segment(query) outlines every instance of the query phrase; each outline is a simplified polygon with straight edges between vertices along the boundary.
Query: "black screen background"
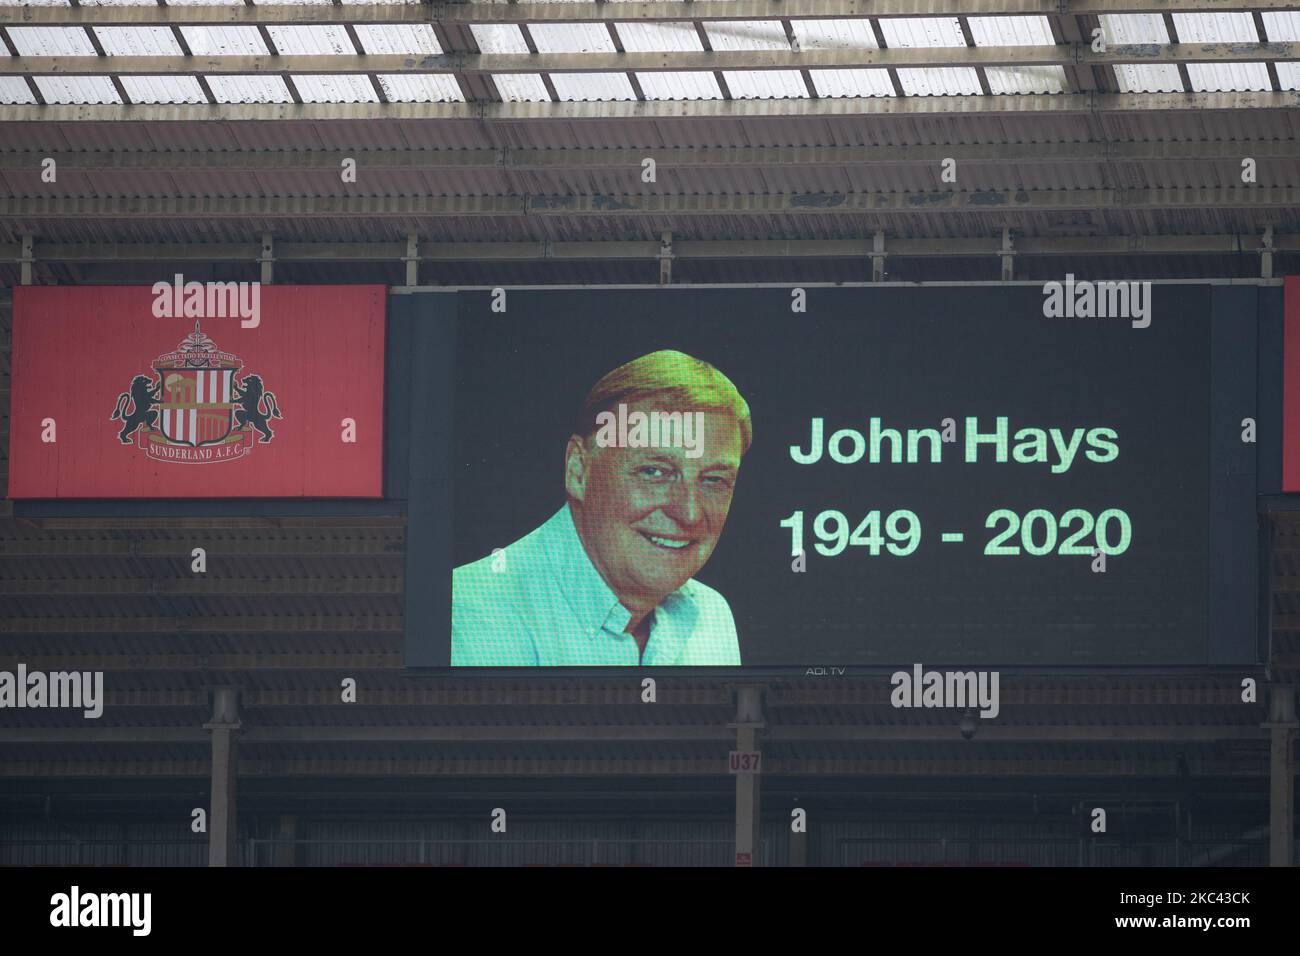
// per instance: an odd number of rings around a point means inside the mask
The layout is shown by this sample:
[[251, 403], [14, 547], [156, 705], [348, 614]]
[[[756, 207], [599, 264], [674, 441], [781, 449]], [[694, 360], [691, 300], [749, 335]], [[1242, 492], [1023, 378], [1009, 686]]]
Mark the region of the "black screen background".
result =
[[[1039, 287], [809, 288], [806, 314], [792, 314], [790, 289], [674, 289], [510, 290], [505, 315], [492, 312], [489, 292], [461, 292], [456, 350], [453, 558], [457, 567], [507, 545], [541, 524], [564, 503], [562, 468], [565, 443], [586, 390], [613, 367], [649, 351], [672, 347], [712, 362], [735, 383], [752, 410], [755, 442], [744, 460], [726, 530], [699, 579], [723, 593], [733, 610], [745, 665], [1201, 663], [1206, 659], [1209, 461], [1210, 294], [1207, 287], [1154, 285], [1153, 324], [1137, 330], [1125, 319], [1045, 319]], [[1014, 511], [1123, 508], [1132, 518], [1133, 544], [1097, 575], [1084, 557], [984, 556], [985, 516], [1003, 506]], [[945, 445], [942, 464], [794, 463], [787, 448], [806, 447], [811, 417], [824, 417], [827, 434], [846, 426], [865, 433], [872, 414], [900, 431], [958, 419], [958, 443]], [[999, 414], [1010, 417], [1009, 430], [1107, 426], [1118, 431], [1119, 458], [1095, 464], [1079, 453], [1067, 474], [1055, 475], [1046, 464], [994, 463], [985, 445], [978, 464], [963, 461], [964, 418], [977, 415], [985, 433]], [[920, 516], [924, 536], [919, 550], [905, 558], [854, 547], [830, 559], [813, 550], [812, 519], [832, 507], [856, 523], [868, 510], [909, 508]], [[790, 532], [778, 523], [797, 508], [806, 512], [807, 571], [791, 571]], [[964, 531], [964, 543], [940, 543], [942, 531]]]

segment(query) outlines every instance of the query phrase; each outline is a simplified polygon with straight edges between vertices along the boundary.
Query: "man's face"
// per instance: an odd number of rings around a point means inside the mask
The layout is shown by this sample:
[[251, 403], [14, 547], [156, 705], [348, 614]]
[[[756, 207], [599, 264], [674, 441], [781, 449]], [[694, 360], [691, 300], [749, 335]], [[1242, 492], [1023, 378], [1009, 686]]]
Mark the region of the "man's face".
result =
[[[726, 521], [741, 458], [741, 432], [735, 417], [724, 411], [706, 410], [702, 413], [703, 433], [694, 458], [682, 447], [598, 447], [594, 440], [571, 440], [566, 468], [566, 484], [586, 550], [607, 583], [629, 610], [649, 610], [695, 575], [711, 556]], [[628, 403], [628, 413], [665, 411], [645, 402]]]

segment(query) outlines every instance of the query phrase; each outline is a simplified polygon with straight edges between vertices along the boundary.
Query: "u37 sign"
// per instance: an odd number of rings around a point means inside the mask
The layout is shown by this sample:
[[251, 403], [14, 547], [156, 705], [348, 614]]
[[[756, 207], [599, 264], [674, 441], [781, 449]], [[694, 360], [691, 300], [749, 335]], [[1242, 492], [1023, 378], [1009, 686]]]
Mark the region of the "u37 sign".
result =
[[754, 751], [730, 751], [729, 756], [729, 770], [731, 774], [756, 774], [760, 772], [760, 752]]

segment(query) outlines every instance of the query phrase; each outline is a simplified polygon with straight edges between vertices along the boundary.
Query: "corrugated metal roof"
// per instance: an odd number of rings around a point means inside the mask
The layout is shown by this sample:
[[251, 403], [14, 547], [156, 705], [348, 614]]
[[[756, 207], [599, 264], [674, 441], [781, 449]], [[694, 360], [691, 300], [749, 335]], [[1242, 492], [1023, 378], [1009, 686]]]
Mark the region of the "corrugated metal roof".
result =
[[897, 73], [905, 95], [916, 96], [957, 95], [980, 95], [982, 91], [975, 68], [963, 67], [961, 68], [929, 68], [899, 69]]
[[656, 72], [636, 74], [642, 90], [648, 100], [688, 100], [721, 99], [722, 95], [714, 74], [705, 72]]
[[122, 102], [109, 78], [101, 76], [38, 76], [33, 79], [46, 103], [59, 104], [114, 104]]
[[704, 48], [692, 23], [647, 23], [632, 22], [617, 24], [618, 34], [626, 52], [697, 52]]
[[221, 103], [279, 103], [292, 102], [292, 98], [282, 79], [278, 76], [237, 75], [231, 76], [221, 76], [213, 75], [207, 77], [208, 85], [217, 101]]
[[[1173, 18], [1180, 42], [1185, 43], [1256, 43], [1259, 39], [1251, 14], [1246, 13], [1174, 13]], [[1187, 72], [1194, 91], [1268, 90], [1272, 88], [1266, 67], [1261, 63], [1230, 63], [1226, 64], [1187, 64]]]
[[386, 24], [384, 25], [359, 25], [354, 28], [365, 52], [369, 54], [399, 54], [406, 53], [435, 55], [443, 52], [434, 32], [429, 24]]
[[77, 27], [23, 26], [25, 27], [9, 27], [7, 31], [19, 56], [96, 56], [94, 47], [84, 29]]
[[481, 52], [486, 53], [528, 53], [528, 47], [518, 27], [512, 24], [475, 24], [470, 27], [473, 36]]
[[544, 102], [551, 99], [540, 74], [493, 74], [492, 80], [504, 102]]
[[367, 76], [351, 74], [331, 75], [314, 75], [294, 74], [293, 81], [296, 89], [304, 102], [378, 102], [378, 97]]
[[551, 75], [551, 80], [561, 101], [622, 101], [635, 100], [636, 96], [626, 73], [580, 73], [574, 74], [556, 73]]
[[1127, 45], [1157, 43], [1162, 44], [1169, 44], [1169, 36], [1162, 16], [1158, 14], [1125, 14], [1115, 15], [1103, 14], [1100, 18], [1106, 45]]
[[134, 103], [203, 103], [207, 101], [196, 78], [188, 76], [122, 76], [121, 81], [129, 99]]
[[930, 48], [967, 46], [958, 19], [954, 17], [937, 17], [933, 18], [888, 18], [879, 21], [886, 45], [891, 48]]
[[539, 53], [561, 53], [614, 52], [616, 48], [606, 26], [602, 23], [565, 23], [561, 24], [533, 24], [529, 26], [529, 31]]
[[1251, 14], [1242, 12], [1230, 13], [1174, 13], [1172, 15], [1180, 43], [1199, 43], [1258, 42], [1258, 36]]
[[453, 76], [444, 74], [422, 75], [400, 75], [379, 74], [378, 78], [387, 100], [391, 102], [463, 102], [464, 97], [459, 85]]
[[355, 49], [343, 26], [338, 24], [313, 25], [305, 26], [268, 26], [267, 30], [277, 52], [282, 55], [330, 55], [355, 54]]
[[876, 49], [877, 45], [874, 34], [868, 21], [863, 19], [846, 19], [842, 20], [792, 20], [792, 28], [801, 50], [826, 49]]
[[971, 16], [967, 21], [976, 46], [1054, 45], [1055, 41], [1046, 17], [1038, 16], [1021, 16], [987, 17]]
[[715, 51], [771, 50], [790, 50], [790, 45], [780, 21], [772, 20], [730, 21], [706, 22], [705, 28], [710, 44]]
[[985, 67], [985, 75], [989, 85], [990, 92], [995, 95], [1007, 94], [1060, 93], [1066, 90], [1066, 79], [1064, 70], [1061, 66], [1044, 65], [1011, 68], [1001, 67]]
[[1289, 91], [1300, 90], [1300, 63], [1279, 63], [1275, 65], [1281, 89]]
[[182, 51], [171, 30], [165, 27], [95, 27], [94, 32], [106, 55], [143, 56], [181, 56]]
[[[1100, 16], [1104, 39], [1108, 45], [1167, 44], [1170, 37], [1160, 14], [1121, 14]], [[1166, 64], [1120, 64], [1112, 67], [1121, 92], [1176, 92], [1184, 89], [1177, 66]]]
[[1289, 42], [1300, 41], [1300, 11], [1286, 11], [1282, 12], [1266, 12], [1261, 15], [1269, 42]]
[[8, 104], [34, 104], [36, 101], [27, 83], [22, 77], [12, 76], [0, 76], [0, 102]]
[[257, 29], [250, 26], [181, 26], [181, 31], [192, 53], [197, 56], [212, 55], [236, 56], [241, 55], [267, 55], [269, 52]]
[[895, 92], [886, 69], [845, 69], [843, 70], [812, 70], [810, 73], [819, 96], [832, 97], [892, 96]]
[[734, 99], [764, 99], [807, 98], [809, 94], [799, 71], [771, 70], [769, 71], [724, 71], [724, 77]]
[[1218, 91], [1271, 90], [1273, 86], [1264, 63], [1233, 63], [1231, 64], [1187, 64], [1188, 77], [1194, 92]]

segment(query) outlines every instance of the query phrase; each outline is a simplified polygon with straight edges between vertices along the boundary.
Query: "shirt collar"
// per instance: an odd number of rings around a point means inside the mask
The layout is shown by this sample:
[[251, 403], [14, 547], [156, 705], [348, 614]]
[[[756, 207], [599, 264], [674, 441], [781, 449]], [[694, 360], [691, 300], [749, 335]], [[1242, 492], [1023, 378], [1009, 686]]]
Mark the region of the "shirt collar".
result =
[[582, 623], [593, 635], [603, 628], [618, 634], [624, 633], [631, 616], [630, 612], [620, 604], [618, 598], [605, 581], [588, 556], [576, 529], [570, 507], [567, 502], [544, 526], [545, 534], [544, 548], [551, 561], [562, 595]]

